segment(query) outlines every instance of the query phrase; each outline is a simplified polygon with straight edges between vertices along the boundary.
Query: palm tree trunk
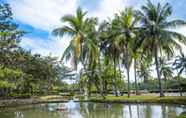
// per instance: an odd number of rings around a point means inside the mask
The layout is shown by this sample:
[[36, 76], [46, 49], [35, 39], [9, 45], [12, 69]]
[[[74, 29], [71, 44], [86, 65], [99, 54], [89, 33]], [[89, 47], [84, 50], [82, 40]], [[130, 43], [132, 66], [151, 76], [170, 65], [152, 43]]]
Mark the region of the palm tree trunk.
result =
[[160, 98], [161, 97], [165, 96], [164, 95], [162, 85], [161, 76], [159, 68], [158, 56], [157, 47], [155, 50], [155, 62], [156, 66], [157, 76], [159, 83]]
[[[119, 70], [119, 77], [120, 75], [119, 79], [122, 80], [122, 73], [120, 65], [120, 62], [118, 60]], [[121, 90], [120, 93], [120, 95], [124, 96], [123, 95], [123, 90]]]
[[103, 88], [104, 92], [105, 97], [106, 96], [108, 92], [107, 89], [108, 91], [108, 85], [107, 80], [104, 80], [104, 90]]
[[184, 96], [182, 94], [182, 90], [180, 78], [180, 73], [178, 77], [179, 84], [179, 88], [180, 96]]
[[164, 86], [165, 90], [165, 93], [168, 93], [167, 80], [167, 79], [164, 75], [164, 79], [165, 85], [164, 83], [165, 88]]
[[180, 92], [180, 96], [183, 96], [182, 92], [182, 88], [180, 86], [179, 90]]
[[91, 81], [89, 77], [88, 84], [88, 97], [91, 97]]
[[116, 66], [115, 57], [114, 60], [114, 77], [115, 77], [113, 81], [113, 84], [115, 96], [118, 96], [116, 84], [116, 80], [115, 82], [116, 78]]
[[136, 59], [134, 59], [134, 72], [135, 84], [135, 94], [138, 95], [138, 87], [136, 74], [136, 66], [137, 62], [136, 64]]
[[127, 74], [128, 86], [128, 99], [130, 96], [130, 78], [129, 71], [129, 67], [127, 67]]
[[[104, 85], [103, 79], [100, 79], [100, 92], [101, 96], [105, 99], [104, 92], [104, 88], [103, 83]], [[101, 72], [101, 61], [100, 57], [101, 57], [100, 54], [98, 58], [99, 72]], [[100, 51], [99, 50], [99, 52], [100, 52]]]
[[[129, 65], [130, 67], [129, 58], [129, 53], [128, 52], [130, 51], [127, 50], [126, 52], [126, 65], [125, 65], [127, 72], [128, 88], [127, 86], [128, 90], [128, 99], [130, 96], [130, 77], [129, 72], [130, 70]], [[128, 45], [128, 44], [125, 45], [126, 49], [127, 49], [128, 49]]]

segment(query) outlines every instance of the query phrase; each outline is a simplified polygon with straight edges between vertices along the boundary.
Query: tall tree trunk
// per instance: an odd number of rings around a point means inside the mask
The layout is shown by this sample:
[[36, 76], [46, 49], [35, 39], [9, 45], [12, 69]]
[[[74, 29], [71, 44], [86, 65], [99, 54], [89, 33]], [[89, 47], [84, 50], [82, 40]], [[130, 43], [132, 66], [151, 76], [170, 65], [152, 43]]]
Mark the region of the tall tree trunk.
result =
[[127, 67], [127, 74], [128, 86], [128, 99], [130, 96], [130, 76], [129, 71], [129, 67]]
[[168, 93], [167, 80], [167, 79], [164, 75], [164, 85], [165, 93]]
[[114, 59], [114, 77], [115, 77], [113, 81], [112, 79], [113, 83], [113, 84], [115, 96], [118, 96], [116, 84], [116, 68], [115, 57]]
[[[120, 64], [120, 62], [118, 62], [119, 68], [119, 72], [120, 80], [122, 80], [122, 74]], [[121, 88], [120, 95], [123, 96], [123, 90]]]
[[183, 96], [182, 92], [182, 88], [180, 86], [179, 90], [180, 92], [180, 96]]
[[[127, 50], [126, 53], [126, 61], [125, 65], [127, 72], [128, 88], [127, 86], [128, 90], [128, 99], [130, 96], [130, 75], [128, 74], [130, 74], [129, 70], [130, 72], [130, 68], [129, 55], [129, 51]], [[128, 44], [125, 45], [126, 49], [127, 49], [128, 49]]]
[[[104, 82], [102, 78], [100, 80], [100, 77], [98, 77], [100, 81], [100, 92], [101, 96], [105, 99], [104, 92], [104, 84], [103, 86]], [[99, 53], [98, 62], [99, 68], [99, 72], [101, 72], [101, 61], [100, 57], [101, 57]], [[99, 52], [100, 52], [100, 51], [99, 50]]]
[[178, 77], [179, 84], [179, 88], [180, 96], [183, 96], [182, 91], [181, 81], [180, 78], [180, 73]]
[[[95, 81], [95, 85], [97, 90], [97, 93], [98, 91], [101, 96], [101, 98], [102, 96], [104, 100], [105, 98], [105, 97], [102, 90], [102, 84], [101, 86], [99, 80], [96, 79]], [[99, 86], [100, 84], [100, 88]]]
[[163, 89], [162, 86], [161, 76], [159, 68], [158, 56], [157, 47], [155, 50], [155, 62], [156, 66], [157, 76], [159, 84], [160, 97], [163, 97], [164, 95]]
[[135, 84], [135, 94], [138, 95], [138, 88], [137, 79], [136, 72], [136, 68], [137, 62], [136, 64], [136, 59], [134, 59], [134, 72]]
[[88, 97], [91, 97], [91, 81], [89, 77], [88, 84]]
[[104, 90], [103, 88], [104, 92], [105, 97], [106, 96], [108, 92], [107, 89], [108, 91], [108, 85], [107, 87], [108, 83], [107, 85], [107, 80], [104, 80]]

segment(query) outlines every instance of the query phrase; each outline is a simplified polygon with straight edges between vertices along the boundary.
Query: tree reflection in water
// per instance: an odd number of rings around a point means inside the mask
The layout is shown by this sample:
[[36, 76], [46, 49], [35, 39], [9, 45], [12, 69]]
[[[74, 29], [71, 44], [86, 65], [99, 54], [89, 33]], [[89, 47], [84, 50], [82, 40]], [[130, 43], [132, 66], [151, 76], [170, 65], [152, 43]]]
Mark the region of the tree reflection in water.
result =
[[[161, 104], [162, 105], [149, 104], [122, 104], [96, 103], [86, 102], [84, 103], [74, 103], [75, 107], [73, 109], [69, 109], [60, 111], [53, 110], [55, 111], [50, 111], [48, 110], [48, 106], [54, 106], [52, 105], [45, 105], [47, 104], [39, 105], [31, 105], [22, 107], [8, 108], [0, 109], [0, 118], [174, 118], [180, 114], [184, 111], [186, 111], [186, 107], [183, 107], [171, 105]], [[59, 103], [62, 104], [64, 103]]]
[[111, 104], [95, 103], [97, 104], [93, 103], [80, 103], [80, 112], [83, 117], [84, 118], [122, 118], [123, 112], [123, 105], [121, 104]]

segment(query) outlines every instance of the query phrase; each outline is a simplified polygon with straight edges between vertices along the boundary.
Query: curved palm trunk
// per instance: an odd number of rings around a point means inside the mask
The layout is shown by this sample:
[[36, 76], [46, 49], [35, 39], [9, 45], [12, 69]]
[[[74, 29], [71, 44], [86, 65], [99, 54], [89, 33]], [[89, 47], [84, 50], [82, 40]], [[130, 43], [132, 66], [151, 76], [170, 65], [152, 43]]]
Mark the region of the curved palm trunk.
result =
[[134, 72], [135, 84], [135, 94], [138, 95], [138, 87], [137, 80], [136, 71], [136, 67], [137, 63], [135, 58], [134, 61]]
[[157, 76], [159, 84], [160, 97], [163, 97], [164, 95], [163, 89], [162, 86], [161, 76], [159, 68], [158, 55], [157, 49], [156, 47], [155, 54], [155, 62], [156, 66]]

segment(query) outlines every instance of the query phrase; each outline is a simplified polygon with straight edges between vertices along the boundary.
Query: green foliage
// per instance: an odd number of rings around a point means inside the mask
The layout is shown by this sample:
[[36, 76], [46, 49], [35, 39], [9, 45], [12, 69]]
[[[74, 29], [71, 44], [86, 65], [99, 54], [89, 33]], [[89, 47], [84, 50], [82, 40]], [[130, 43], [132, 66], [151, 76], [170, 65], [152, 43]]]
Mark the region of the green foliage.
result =
[[[173, 73], [172, 69], [168, 63], [159, 60], [159, 55], [167, 57], [165, 61], [167, 61], [173, 56], [176, 49], [181, 49], [180, 43], [186, 44], [186, 37], [180, 34], [168, 29], [176, 28], [181, 26], [186, 25], [186, 22], [181, 20], [176, 20], [170, 21], [169, 18], [172, 14], [172, 8], [169, 3], [163, 4], [158, 3], [154, 4], [149, 0], [145, 3], [138, 12], [132, 8], [127, 8], [119, 13], [120, 14], [115, 14], [115, 18], [103, 21], [100, 25], [97, 25], [97, 18], [90, 18], [86, 17], [87, 12], [83, 12], [82, 8], [78, 8], [75, 15], [67, 15], [63, 17], [61, 21], [69, 24], [56, 29], [53, 31], [54, 35], [63, 36], [67, 34], [71, 36], [72, 40], [70, 43], [63, 56], [67, 61], [73, 59], [76, 68], [80, 61], [83, 66], [80, 72], [80, 79], [76, 87], [80, 89], [88, 88], [89, 94], [91, 90], [95, 90], [99, 91], [102, 97], [104, 92], [108, 89], [115, 91], [115, 94], [119, 90], [125, 90], [125, 85], [123, 79], [122, 73], [120, 69], [122, 65], [126, 70], [127, 83], [128, 92], [128, 96], [130, 96], [130, 68], [134, 59], [136, 63], [134, 65], [135, 74], [139, 79], [143, 79], [144, 83], [140, 82], [140, 89], [159, 89], [161, 97], [163, 94], [163, 85], [165, 85], [165, 88], [171, 88], [169, 79], [173, 79]], [[151, 75], [151, 68], [154, 60], [155, 63], [158, 81], [154, 80], [151, 80], [152, 76]], [[184, 63], [177, 63], [177, 68], [179, 68], [181, 72], [185, 69]], [[137, 94], [137, 84], [135, 85], [136, 89]], [[135, 78], [136, 84], [137, 82], [136, 78]]]
[[17, 69], [12, 70], [14, 69], [12, 69], [0, 67], [0, 78], [1, 80], [5, 79], [6, 80], [10, 80], [14, 81], [17, 79], [15, 78], [20, 78], [24, 76], [24, 74], [21, 70]]
[[5, 89], [10, 88], [15, 88], [15, 85], [13, 83], [9, 83], [6, 81], [2, 81], [1, 79], [0, 84], [0, 88], [3, 89], [1, 88]]
[[51, 91], [55, 88], [54, 86], [58, 87], [57, 86], [60, 84], [56, 84], [56, 80], [60, 83], [58, 80], [60, 78], [61, 70], [61, 65], [60, 67], [57, 61], [57, 58], [51, 57], [49, 56], [43, 57], [37, 54], [33, 55], [30, 51], [27, 51], [18, 46], [21, 38], [21, 36], [25, 33], [19, 29], [18, 25], [15, 22], [12, 16], [12, 12], [10, 7], [8, 4], [4, 4], [0, 3], [0, 95], [3, 96], [14, 96], [12, 97], [21, 96], [27, 96], [47, 93]]
[[[15, 22], [12, 16], [12, 12], [9, 5], [0, 3], [0, 94], [5, 96], [10, 95], [12, 96], [45, 94], [57, 93], [60, 91], [70, 91], [73, 96], [74, 91], [78, 90], [83, 93], [88, 90], [89, 94], [93, 91], [99, 92], [101, 96], [105, 96], [111, 89], [116, 96], [118, 91], [125, 91], [126, 87], [123, 74], [124, 74], [121, 70], [121, 66], [125, 68], [126, 71], [128, 96], [130, 96], [130, 87], [134, 88], [134, 83], [130, 84], [130, 68], [134, 59], [134, 69], [138, 78], [143, 80], [143, 82], [138, 82], [139, 86], [139, 89], [144, 90], [159, 90], [163, 97], [163, 86], [164, 84], [166, 89], [174, 89], [177, 87], [185, 89], [185, 80], [181, 79], [181, 74], [185, 69], [185, 59], [184, 54], [179, 55], [173, 65], [179, 71], [178, 76], [174, 77], [172, 69], [167, 62], [174, 54], [176, 49], [182, 50], [180, 43], [186, 44], [186, 37], [169, 29], [175, 28], [186, 25], [186, 22], [181, 20], [176, 20], [170, 21], [169, 18], [172, 13], [172, 8], [169, 3], [163, 4], [154, 4], [149, 0], [138, 12], [131, 8], [127, 8], [118, 14], [112, 19], [105, 21], [98, 25], [97, 18], [87, 17], [87, 12], [85, 12], [80, 8], [78, 8], [75, 15], [66, 15], [61, 18], [61, 21], [65, 24], [53, 31], [53, 35], [62, 37], [65, 35], [69, 35], [72, 39], [69, 45], [66, 49], [61, 59], [67, 61], [72, 60], [76, 72], [78, 64], [82, 64], [83, 67], [80, 72], [80, 78], [78, 82], [71, 85], [61, 82], [60, 78], [77, 78], [76, 73], [72, 73], [72, 69], [67, 68], [62, 64], [60, 65], [56, 58], [48, 56], [44, 57], [40, 55], [31, 53], [31, 51], [26, 51], [19, 46], [20, 39], [24, 34], [26, 32], [19, 30], [18, 26]], [[151, 72], [152, 61], [155, 62], [158, 80], [152, 79]], [[167, 56], [166, 60], [158, 58], [161, 56]], [[137, 90], [137, 84], [135, 84], [136, 92]]]

